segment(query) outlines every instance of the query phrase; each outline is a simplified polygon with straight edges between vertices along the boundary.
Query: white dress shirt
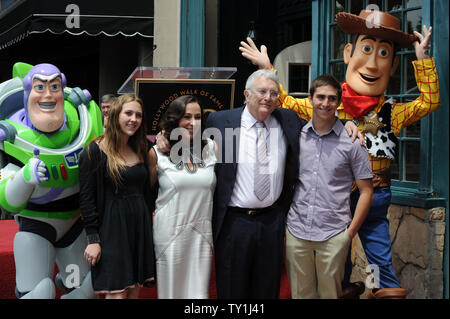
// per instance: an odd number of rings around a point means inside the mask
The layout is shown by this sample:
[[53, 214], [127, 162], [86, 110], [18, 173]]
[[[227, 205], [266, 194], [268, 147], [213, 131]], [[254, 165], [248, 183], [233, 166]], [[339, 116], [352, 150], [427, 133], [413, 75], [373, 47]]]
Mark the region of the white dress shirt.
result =
[[249, 112], [247, 107], [245, 107], [242, 114], [241, 121], [238, 161], [235, 183], [229, 205], [227, 206], [246, 208], [264, 208], [272, 205], [280, 196], [283, 186], [286, 156], [287, 150], [287, 141], [281, 126], [274, 116], [270, 115], [264, 122], [266, 127], [268, 151], [269, 171], [271, 173], [270, 184], [270, 194], [262, 201], [257, 198], [253, 190], [254, 170], [257, 130], [255, 124], [257, 121]]

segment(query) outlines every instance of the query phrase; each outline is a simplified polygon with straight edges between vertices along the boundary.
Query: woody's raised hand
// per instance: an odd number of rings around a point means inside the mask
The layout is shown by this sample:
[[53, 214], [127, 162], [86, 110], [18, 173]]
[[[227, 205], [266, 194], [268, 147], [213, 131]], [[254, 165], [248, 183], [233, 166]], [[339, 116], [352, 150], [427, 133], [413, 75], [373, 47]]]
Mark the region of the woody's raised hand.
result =
[[414, 36], [415, 34], [418, 39], [418, 41], [413, 42], [413, 44], [416, 54], [417, 60], [420, 60], [430, 58], [429, 50], [431, 46], [431, 40], [432, 28], [431, 26], [427, 29], [425, 25], [423, 25], [423, 32], [425, 36], [416, 31], [414, 31]]
[[271, 65], [270, 60], [267, 53], [267, 47], [264, 45], [262, 45], [259, 51], [252, 39], [249, 37], [247, 37], [247, 43], [241, 40], [239, 49], [242, 55], [249, 60], [260, 69], [271, 69]]

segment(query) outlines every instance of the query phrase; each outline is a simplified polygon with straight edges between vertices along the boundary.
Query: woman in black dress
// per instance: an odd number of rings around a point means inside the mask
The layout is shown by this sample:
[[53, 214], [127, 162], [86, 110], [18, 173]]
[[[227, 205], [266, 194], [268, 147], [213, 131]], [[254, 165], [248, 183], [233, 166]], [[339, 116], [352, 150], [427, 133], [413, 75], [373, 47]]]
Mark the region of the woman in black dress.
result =
[[139, 297], [139, 288], [143, 285], [148, 286], [154, 284], [155, 264], [152, 234], [152, 212], [155, 204], [151, 200], [147, 155], [148, 147], [145, 135], [145, 124], [143, 104], [141, 100], [132, 94], [125, 94], [116, 99], [112, 105], [109, 114], [109, 119], [104, 135], [94, 141], [82, 152], [79, 163], [80, 179], [80, 205], [88, 240], [88, 244], [84, 254], [86, 260], [91, 266], [93, 289], [100, 294], [105, 294], [106, 298], [130, 299]]

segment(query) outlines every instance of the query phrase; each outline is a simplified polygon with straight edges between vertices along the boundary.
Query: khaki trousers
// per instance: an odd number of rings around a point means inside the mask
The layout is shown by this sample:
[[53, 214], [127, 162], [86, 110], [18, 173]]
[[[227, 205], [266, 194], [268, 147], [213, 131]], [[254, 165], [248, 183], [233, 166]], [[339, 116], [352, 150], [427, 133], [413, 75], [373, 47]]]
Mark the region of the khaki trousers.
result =
[[351, 240], [346, 229], [333, 237], [325, 241], [317, 242], [305, 240], [294, 237], [286, 226], [286, 264], [287, 272], [291, 288], [291, 294], [293, 299], [337, 299], [341, 291], [341, 284], [344, 276], [345, 264], [346, 259]]

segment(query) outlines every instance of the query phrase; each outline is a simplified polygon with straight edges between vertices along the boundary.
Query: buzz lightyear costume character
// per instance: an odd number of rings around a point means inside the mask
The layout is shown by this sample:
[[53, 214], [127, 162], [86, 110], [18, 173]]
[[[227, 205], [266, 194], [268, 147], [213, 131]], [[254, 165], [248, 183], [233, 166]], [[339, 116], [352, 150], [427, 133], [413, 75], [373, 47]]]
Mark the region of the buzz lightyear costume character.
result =
[[19, 298], [34, 299], [55, 299], [55, 286], [52, 280], [55, 262], [59, 269], [57, 284], [64, 288], [73, 288], [62, 298], [94, 298], [89, 266], [83, 258], [83, 253], [88, 239], [83, 229], [79, 206], [78, 157], [84, 147], [103, 132], [100, 111], [87, 90], [66, 87], [66, 79], [56, 66], [49, 64], [41, 64], [34, 66], [23, 63], [16, 63], [13, 68], [13, 78], [0, 85], [0, 179], [0, 207], [13, 215], [19, 227], [19, 231], [14, 238], [14, 254], [16, 270], [16, 294]]

